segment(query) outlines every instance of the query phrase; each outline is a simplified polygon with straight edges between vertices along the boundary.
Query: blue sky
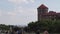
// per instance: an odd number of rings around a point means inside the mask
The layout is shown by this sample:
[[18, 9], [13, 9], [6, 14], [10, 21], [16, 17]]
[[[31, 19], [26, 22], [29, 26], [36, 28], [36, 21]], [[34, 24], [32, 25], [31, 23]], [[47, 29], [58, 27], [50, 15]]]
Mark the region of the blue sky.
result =
[[49, 11], [52, 10], [58, 12], [60, 11], [60, 3], [59, 5], [60, 1], [60, 0], [0, 0], [0, 24], [15, 25], [26, 25], [30, 22], [35, 21], [37, 21], [37, 7], [41, 5], [42, 4], [47, 5], [45, 6], [49, 7]]

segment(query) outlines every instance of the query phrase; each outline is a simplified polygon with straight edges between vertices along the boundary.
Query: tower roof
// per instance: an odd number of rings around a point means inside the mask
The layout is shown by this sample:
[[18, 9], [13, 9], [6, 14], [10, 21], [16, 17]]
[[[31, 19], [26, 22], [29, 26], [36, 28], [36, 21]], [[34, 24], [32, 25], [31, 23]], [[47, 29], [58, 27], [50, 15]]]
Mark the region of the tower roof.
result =
[[48, 10], [48, 7], [47, 7], [43, 4], [42, 4], [37, 8], [47, 8]]

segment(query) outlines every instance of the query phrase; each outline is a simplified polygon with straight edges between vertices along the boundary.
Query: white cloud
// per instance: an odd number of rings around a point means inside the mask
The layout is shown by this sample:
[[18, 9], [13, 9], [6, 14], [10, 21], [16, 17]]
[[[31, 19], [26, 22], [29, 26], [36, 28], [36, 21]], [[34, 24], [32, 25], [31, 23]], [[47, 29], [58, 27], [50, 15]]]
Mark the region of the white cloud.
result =
[[[36, 12], [37, 14], [36, 9], [32, 8], [31, 10], [31, 8], [27, 8], [17, 7], [18, 8], [13, 10], [15, 11], [8, 12], [8, 15], [10, 15], [11, 19], [15, 21], [16, 19], [17, 22], [21, 22], [25, 23], [26, 24], [32, 21], [35, 21], [37, 17], [35, 16], [37, 15]], [[23, 22], [23, 21], [24, 21], [25, 22]]]
[[17, 3], [15, 4], [25, 3], [29, 3], [30, 2], [34, 3], [36, 1], [34, 0], [7, 0], [10, 2]]
[[9, 12], [7, 13], [11, 16], [15, 16], [17, 14], [13, 12]]
[[[19, 25], [17, 24], [22, 25], [20, 24], [25, 25], [30, 22], [36, 20], [36, 13], [35, 9], [31, 8], [27, 8], [28, 4], [30, 7], [30, 3], [34, 3], [36, 1], [34, 0], [7, 0], [6, 2], [4, 1], [2, 2], [1, 9], [3, 10], [0, 10], [0, 17], [1, 15], [0, 20], [0, 25], [1, 23], [4, 24], [12, 24]], [[23, 5], [27, 4], [27, 6], [26, 7]], [[7, 2], [7, 1], [8, 1], [9, 2]], [[17, 5], [16, 6], [16, 4], [17, 4]], [[3, 6], [4, 5], [6, 6]], [[13, 6], [14, 6], [14, 7], [13, 8]], [[21, 6], [22, 6], [22, 7], [21, 8]], [[5, 8], [6, 8], [6, 9], [5, 10]]]
[[23, 3], [23, 2], [27, 3], [27, 0], [7, 0], [14, 3]]
[[23, 14], [28, 16], [29, 14], [32, 15], [34, 13], [36, 13], [36, 9], [32, 8], [33, 9], [29, 8], [25, 8], [21, 7], [17, 7], [12, 11], [8, 12], [8, 15], [13, 16], [15, 16], [19, 14], [22, 15], [20, 14], [24, 15]]
[[34, 0], [29, 0], [33, 3], [36, 1]]
[[21, 14], [24, 10], [23, 11], [22, 7], [18, 7], [14, 8], [14, 10], [9, 12], [8, 11], [8, 15], [12, 16], [16, 16], [19, 12]]
[[[33, 3], [34, 1], [31, 0], [8, 0], [9, 2], [16, 3], [16, 4], [20, 4], [19, 6], [15, 6], [12, 10], [8, 11], [5, 12], [5, 11], [3, 11], [3, 16], [0, 18], [0, 21], [2, 19], [1, 23], [5, 23], [5, 24], [21, 24], [24, 25], [32, 21], [36, 20], [36, 12], [35, 9], [32, 8], [24, 8], [24, 7], [21, 7], [22, 5], [20, 3], [28, 3], [30, 2]], [[3, 21], [5, 21], [3, 22]], [[21, 6], [20, 5], [21, 5]]]

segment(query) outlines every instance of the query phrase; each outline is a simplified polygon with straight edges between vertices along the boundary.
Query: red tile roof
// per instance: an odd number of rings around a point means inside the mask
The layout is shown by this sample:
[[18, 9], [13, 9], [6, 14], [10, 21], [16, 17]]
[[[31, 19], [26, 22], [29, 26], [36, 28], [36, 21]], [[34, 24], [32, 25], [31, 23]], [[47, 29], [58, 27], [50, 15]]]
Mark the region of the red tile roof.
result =
[[51, 10], [51, 12], [43, 14], [41, 15], [46, 15], [47, 16], [52, 15], [50, 16], [54, 15], [58, 15], [57, 14], [56, 12], [52, 12]]
[[43, 4], [40, 4], [42, 5], [37, 8], [47, 8], [48, 9], [48, 7], [47, 7]]

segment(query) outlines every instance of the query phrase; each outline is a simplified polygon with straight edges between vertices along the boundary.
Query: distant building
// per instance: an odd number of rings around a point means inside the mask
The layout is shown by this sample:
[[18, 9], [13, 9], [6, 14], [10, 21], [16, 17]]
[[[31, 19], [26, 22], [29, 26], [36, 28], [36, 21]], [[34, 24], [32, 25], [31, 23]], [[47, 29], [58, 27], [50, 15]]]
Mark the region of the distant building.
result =
[[38, 21], [43, 20], [49, 20], [47, 19], [53, 20], [60, 19], [60, 13], [57, 13], [53, 11], [49, 11], [48, 13], [48, 7], [47, 7], [43, 4], [37, 8], [38, 12]]

